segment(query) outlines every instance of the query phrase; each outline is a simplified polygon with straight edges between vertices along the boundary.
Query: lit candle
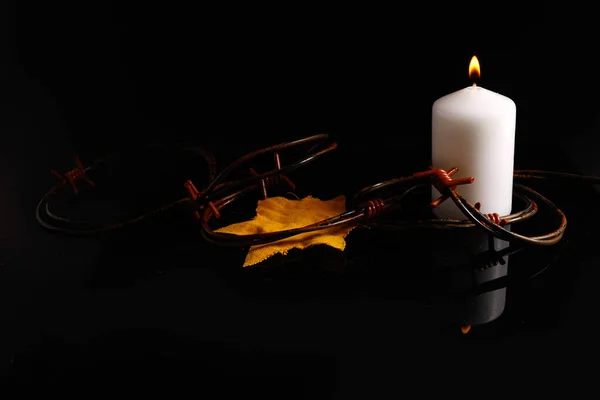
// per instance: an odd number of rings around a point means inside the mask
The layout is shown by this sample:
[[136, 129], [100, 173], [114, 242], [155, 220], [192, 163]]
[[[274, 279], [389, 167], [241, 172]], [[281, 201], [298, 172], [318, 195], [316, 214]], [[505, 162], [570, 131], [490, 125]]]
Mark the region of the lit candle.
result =
[[[473, 85], [440, 98], [434, 102], [432, 110], [432, 167], [448, 170], [454, 167], [460, 169], [452, 178], [475, 177], [474, 183], [457, 187], [457, 191], [472, 204], [481, 203], [481, 213], [497, 213], [503, 216], [511, 213], [512, 205], [514, 152], [516, 117], [516, 104], [509, 98], [474, 84]], [[439, 218], [465, 218], [452, 201], [445, 201], [434, 211]], [[469, 66], [469, 77], [480, 77], [480, 67], [477, 59], [474, 55]], [[439, 198], [439, 192], [433, 187], [432, 198]]]

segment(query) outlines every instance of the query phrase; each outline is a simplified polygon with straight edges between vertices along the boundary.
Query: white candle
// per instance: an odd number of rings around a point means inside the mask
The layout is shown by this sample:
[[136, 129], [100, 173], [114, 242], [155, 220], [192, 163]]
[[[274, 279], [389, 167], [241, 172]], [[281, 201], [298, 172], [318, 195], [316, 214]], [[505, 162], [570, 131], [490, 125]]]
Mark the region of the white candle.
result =
[[[470, 86], [440, 98], [434, 102], [432, 110], [432, 167], [448, 170], [454, 167], [460, 169], [452, 178], [475, 177], [473, 184], [457, 186], [457, 191], [471, 203], [481, 203], [481, 212], [486, 213], [510, 214], [512, 207], [515, 130], [516, 122], [516, 104], [509, 98], [475, 85]], [[440, 218], [451, 218], [466, 219], [451, 200], [447, 200], [435, 209], [435, 214]], [[470, 75], [474, 70], [479, 76], [479, 63], [474, 56], [469, 69]], [[432, 198], [439, 198], [439, 192], [433, 187]]]

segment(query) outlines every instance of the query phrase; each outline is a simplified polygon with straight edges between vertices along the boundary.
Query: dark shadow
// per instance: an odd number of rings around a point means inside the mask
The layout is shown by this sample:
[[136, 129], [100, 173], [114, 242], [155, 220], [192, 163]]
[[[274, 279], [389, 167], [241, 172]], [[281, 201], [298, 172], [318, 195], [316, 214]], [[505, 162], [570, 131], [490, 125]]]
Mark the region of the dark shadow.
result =
[[239, 346], [233, 343], [197, 341], [192, 337], [186, 338], [172, 335], [167, 331], [147, 329], [117, 330], [105, 336], [92, 338], [85, 342], [69, 343], [55, 337], [44, 337], [39, 344], [30, 348], [28, 352], [15, 356], [9, 375], [10, 382], [18, 384], [37, 385], [51, 384], [61, 388], [72, 388], [74, 384], [109, 387], [159, 387], [177, 385], [194, 386], [199, 388], [203, 394], [242, 395], [279, 396], [284, 392], [286, 398], [310, 398], [321, 399], [332, 398], [336, 382], [336, 361], [326, 357], [308, 354], [277, 354]]

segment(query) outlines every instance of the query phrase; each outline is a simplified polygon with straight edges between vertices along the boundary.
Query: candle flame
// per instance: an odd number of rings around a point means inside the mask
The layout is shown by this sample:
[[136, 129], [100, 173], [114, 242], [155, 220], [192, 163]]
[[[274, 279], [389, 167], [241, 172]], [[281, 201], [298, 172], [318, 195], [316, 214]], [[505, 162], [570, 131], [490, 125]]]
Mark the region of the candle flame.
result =
[[464, 334], [470, 333], [469, 332], [471, 328], [471, 325], [466, 325], [461, 327], [461, 332]]
[[469, 66], [469, 78], [478, 79], [479, 79], [481, 74], [480, 65], [477, 57], [474, 55], [471, 59]]

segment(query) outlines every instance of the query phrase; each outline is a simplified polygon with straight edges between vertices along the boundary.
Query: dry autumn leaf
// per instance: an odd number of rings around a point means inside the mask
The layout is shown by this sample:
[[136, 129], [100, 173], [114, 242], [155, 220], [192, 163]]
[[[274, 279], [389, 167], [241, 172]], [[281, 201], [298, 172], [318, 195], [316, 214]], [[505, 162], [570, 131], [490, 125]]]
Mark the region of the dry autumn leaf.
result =
[[[274, 197], [258, 201], [255, 218], [249, 221], [237, 223], [221, 228], [216, 232], [228, 233], [242, 235], [272, 232], [306, 226], [340, 214], [346, 211], [345, 202], [345, 196], [339, 196], [330, 200], [321, 200], [310, 196], [299, 200], [292, 200], [282, 197]], [[315, 245], [327, 245], [343, 251], [346, 245], [345, 238], [354, 227], [348, 226], [339, 226], [313, 232], [304, 233], [274, 242], [253, 246], [249, 250], [244, 263], [244, 267], [255, 265], [276, 254], [285, 254], [293, 248], [302, 249]]]

